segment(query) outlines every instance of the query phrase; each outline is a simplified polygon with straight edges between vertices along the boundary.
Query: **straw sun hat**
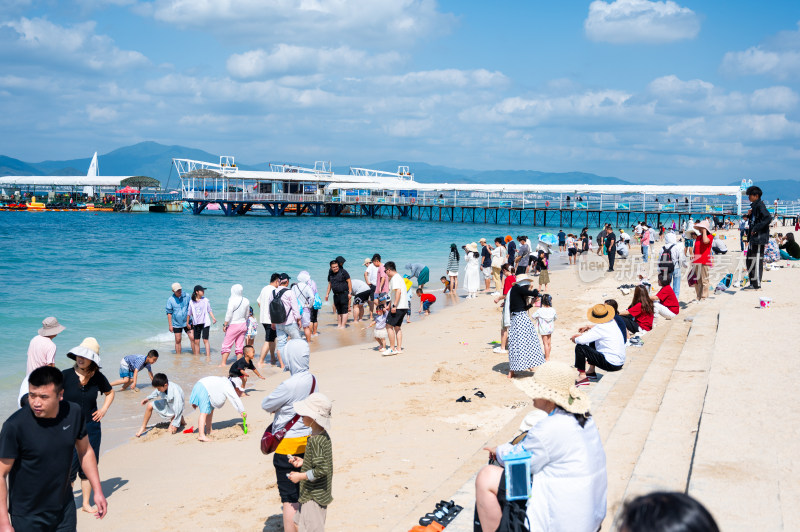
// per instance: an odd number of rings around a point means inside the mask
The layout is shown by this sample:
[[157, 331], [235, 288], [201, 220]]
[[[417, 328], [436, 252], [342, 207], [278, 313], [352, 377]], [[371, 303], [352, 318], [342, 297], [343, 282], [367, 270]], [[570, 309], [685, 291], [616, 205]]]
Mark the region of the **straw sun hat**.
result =
[[551, 361], [543, 364], [538, 367], [533, 377], [515, 380], [515, 385], [533, 399], [543, 399], [551, 401], [564, 410], [574, 414], [587, 414], [590, 410], [590, 402], [588, 396], [581, 391], [575, 384], [577, 373], [576, 369], [563, 362]]
[[703, 220], [703, 221], [695, 223], [693, 227], [696, 228], [702, 228], [706, 229], [706, 231], [710, 233], [711, 231], [710, 225], [708, 221], [709, 220]]
[[303, 400], [292, 403], [292, 406], [297, 414], [310, 417], [326, 431], [330, 431], [332, 404], [331, 400], [321, 393], [316, 392], [311, 394]]
[[476, 252], [476, 254], [478, 250], [477, 247], [477, 243], [473, 242], [465, 246], [465, 249], [470, 252]]
[[592, 322], [598, 324], [606, 323], [614, 319], [616, 312], [611, 305], [602, 304], [595, 305], [587, 311], [587, 318]]
[[94, 337], [88, 337], [83, 340], [79, 346], [74, 347], [68, 352], [66, 356], [74, 360], [79, 356], [95, 362], [99, 368], [101, 367], [99, 354], [100, 348], [99, 344]]

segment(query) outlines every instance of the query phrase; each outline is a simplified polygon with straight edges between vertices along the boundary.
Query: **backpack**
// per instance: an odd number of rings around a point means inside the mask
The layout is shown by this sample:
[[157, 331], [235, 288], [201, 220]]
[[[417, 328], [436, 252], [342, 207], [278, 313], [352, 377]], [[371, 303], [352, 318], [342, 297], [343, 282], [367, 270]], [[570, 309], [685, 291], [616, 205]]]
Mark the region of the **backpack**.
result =
[[658, 268], [658, 277], [660, 281], [667, 282], [671, 279], [675, 266], [671, 254], [671, 250], [675, 245], [674, 243], [668, 247], [663, 247], [659, 257]]
[[282, 324], [286, 322], [287, 318], [287, 314], [280, 297], [289, 290], [285, 288], [273, 294], [274, 295], [272, 300], [269, 304], [269, 314], [271, 323], [276, 324]]

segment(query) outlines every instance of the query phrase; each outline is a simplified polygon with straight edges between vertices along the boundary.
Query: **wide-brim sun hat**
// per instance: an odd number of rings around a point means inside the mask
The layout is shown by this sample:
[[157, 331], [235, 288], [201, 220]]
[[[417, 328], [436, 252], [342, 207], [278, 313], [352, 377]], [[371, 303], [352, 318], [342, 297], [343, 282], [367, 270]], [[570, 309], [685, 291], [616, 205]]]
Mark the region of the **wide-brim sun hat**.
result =
[[331, 421], [332, 403], [328, 397], [318, 391], [311, 394], [303, 400], [292, 403], [292, 406], [297, 414], [303, 416], [307, 416], [311, 418], [325, 430], [329, 432]]
[[516, 276], [516, 281], [515, 279], [514, 285], [521, 284], [529, 284], [532, 280], [529, 276], [525, 274], [521, 274], [521, 275]]
[[53, 316], [45, 318], [42, 322], [42, 327], [38, 331], [38, 335], [43, 336], [53, 336], [58, 334], [64, 331], [65, 327], [59, 323], [57, 319]]
[[66, 356], [74, 360], [78, 357], [85, 358], [94, 362], [100, 369], [101, 365], [99, 352], [100, 348], [98, 341], [93, 337], [87, 337], [82, 341], [80, 345], [70, 349]]
[[703, 220], [703, 221], [695, 223], [693, 227], [696, 228], [702, 228], [706, 229], [706, 231], [710, 233], [711, 232], [711, 228], [709, 223], [708, 220]]
[[477, 243], [473, 242], [465, 246], [465, 249], [470, 252], [476, 252], [478, 251], [477, 247]]
[[614, 319], [615, 311], [611, 305], [603, 304], [598, 304], [588, 309], [587, 314], [589, 321], [598, 324], [606, 323]]
[[514, 384], [531, 398], [551, 401], [564, 410], [570, 413], [587, 415], [590, 411], [590, 401], [587, 395], [574, 384], [577, 376], [577, 370], [565, 363], [557, 361], [549, 361], [537, 367], [535, 374], [531, 377], [514, 380]]

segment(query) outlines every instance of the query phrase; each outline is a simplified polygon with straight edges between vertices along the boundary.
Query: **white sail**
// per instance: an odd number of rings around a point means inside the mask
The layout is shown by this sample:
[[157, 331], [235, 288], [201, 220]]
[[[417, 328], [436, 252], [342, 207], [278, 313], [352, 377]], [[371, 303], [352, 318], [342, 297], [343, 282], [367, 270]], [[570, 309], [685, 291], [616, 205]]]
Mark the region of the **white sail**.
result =
[[[87, 173], [87, 177], [98, 177], [98, 169], [97, 152], [95, 152], [91, 161], [90, 166]], [[90, 197], [94, 197], [94, 190], [92, 186], [85, 186], [83, 189], [83, 193]]]

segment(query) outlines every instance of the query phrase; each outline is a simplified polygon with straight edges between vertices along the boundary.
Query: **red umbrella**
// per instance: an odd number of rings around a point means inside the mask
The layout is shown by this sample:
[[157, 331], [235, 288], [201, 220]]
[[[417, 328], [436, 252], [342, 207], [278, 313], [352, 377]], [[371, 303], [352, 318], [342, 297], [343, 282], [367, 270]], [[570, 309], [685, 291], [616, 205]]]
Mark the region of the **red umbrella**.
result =
[[122, 189], [116, 191], [116, 193], [125, 194], [138, 194], [139, 192], [138, 190], [132, 187], [128, 186], [127, 186]]

